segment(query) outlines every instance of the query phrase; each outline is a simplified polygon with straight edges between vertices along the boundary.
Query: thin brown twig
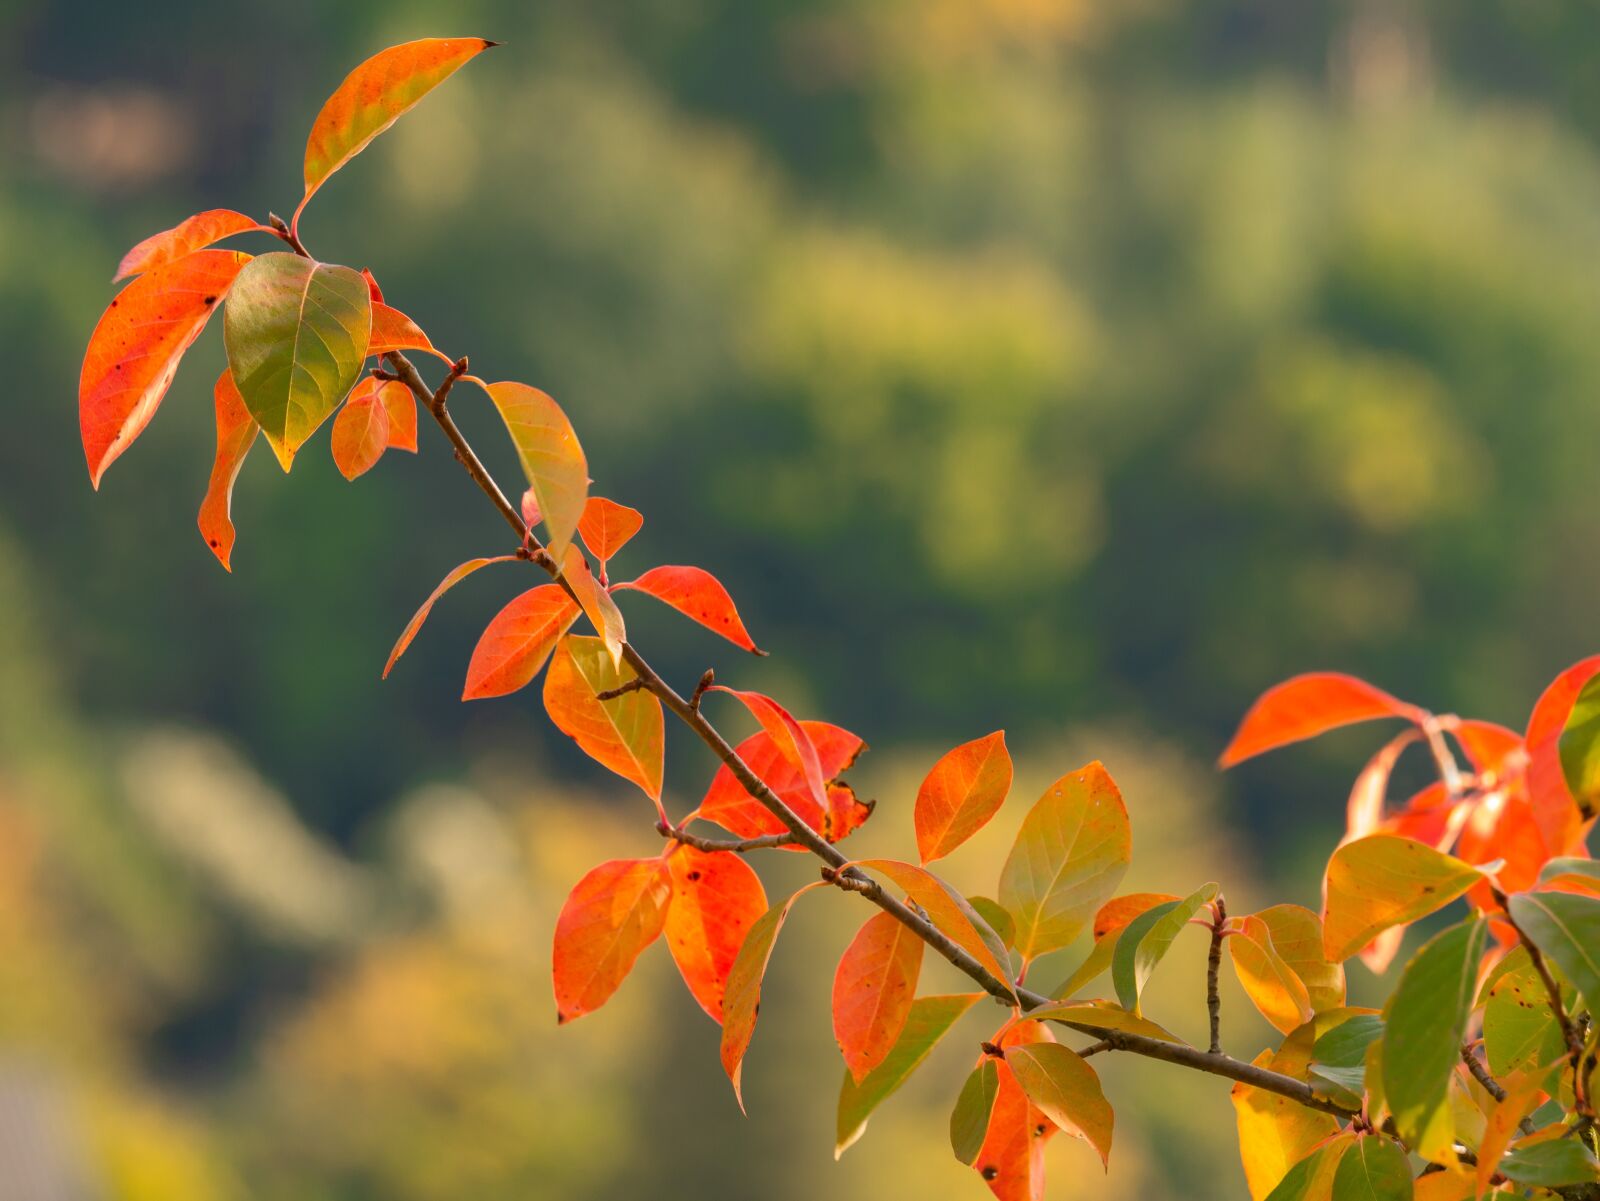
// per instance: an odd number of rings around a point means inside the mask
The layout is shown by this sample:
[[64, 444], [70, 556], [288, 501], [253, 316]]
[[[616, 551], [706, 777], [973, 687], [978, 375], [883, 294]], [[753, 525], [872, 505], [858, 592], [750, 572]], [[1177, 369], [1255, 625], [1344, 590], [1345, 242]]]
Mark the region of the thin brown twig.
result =
[[705, 852], [727, 852], [742, 854], [757, 850], [777, 848], [794, 844], [793, 835], [787, 832], [743, 839], [716, 839], [692, 834], [681, 827], [663, 821], [657, 823], [657, 830], [665, 837]]
[[1213, 903], [1213, 917], [1207, 967], [1207, 1004], [1209, 1020], [1209, 1053], [1216, 1054], [1221, 1052], [1219, 977], [1222, 947], [1227, 917], [1224, 897], [1219, 893]]
[[[1464, 1044], [1461, 1048], [1461, 1057], [1469, 1072], [1473, 1077], [1497, 1103], [1503, 1103], [1508, 1095], [1505, 1088], [1495, 1079], [1486, 1066], [1478, 1057], [1470, 1044]], [[1518, 1124], [1524, 1134], [1534, 1134], [1536, 1129], [1530, 1117], [1524, 1116]]]

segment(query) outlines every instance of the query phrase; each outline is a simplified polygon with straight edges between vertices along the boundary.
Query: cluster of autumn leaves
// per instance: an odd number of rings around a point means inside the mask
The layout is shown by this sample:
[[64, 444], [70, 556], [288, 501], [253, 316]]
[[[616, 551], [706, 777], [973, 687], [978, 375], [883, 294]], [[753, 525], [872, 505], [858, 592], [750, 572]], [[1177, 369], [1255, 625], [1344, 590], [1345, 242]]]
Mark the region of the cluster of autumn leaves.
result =
[[[1186, 894], [1115, 894], [1132, 854], [1127, 808], [1099, 762], [1060, 777], [1025, 815], [992, 897], [960, 895], [929, 868], [993, 819], [1011, 790], [1012, 764], [1001, 732], [955, 747], [927, 773], [912, 812], [919, 861], [863, 859], [773, 906], [743, 852], [787, 840], [791, 828], [724, 763], [695, 810], [675, 825], [663, 808], [664, 710], [632, 666], [616, 593], [642, 591], [759, 655], [725, 588], [700, 568], [669, 565], [614, 584], [609, 563], [643, 526], [639, 512], [589, 492], [588, 465], [570, 421], [551, 397], [522, 383], [485, 383], [455, 363], [451, 374], [483, 389], [501, 416], [529, 481], [521, 516], [546, 534], [542, 549], [466, 561], [446, 576], [404, 629], [383, 672], [388, 675], [444, 592], [485, 565], [537, 558], [555, 578], [512, 599], [484, 630], [468, 665], [463, 699], [505, 696], [545, 674], [542, 699], [553, 723], [595, 760], [646, 792], [669, 839], [659, 857], [604, 862], [579, 880], [557, 921], [552, 976], [561, 1021], [599, 1008], [661, 935], [692, 996], [722, 1028], [721, 1059], [737, 1094], [758, 1011], [762, 978], [786, 916], [803, 893], [826, 886], [889, 887], [963, 955], [977, 983], [1015, 1004], [985, 1042], [951, 1114], [951, 1148], [1005, 1201], [1042, 1196], [1044, 1143], [1063, 1130], [1109, 1157], [1115, 1118], [1091, 1064], [1052, 1033], [1061, 1029], [1176, 1045], [1182, 1041], [1141, 1012], [1143, 989], [1175, 940], [1191, 924], [1223, 942], [1247, 997], [1285, 1039], [1255, 1063], [1312, 1089], [1326, 1104], [1313, 1109], [1274, 1089], [1239, 1082], [1233, 1092], [1246, 1178], [1258, 1199], [1465, 1198], [1502, 1186], [1522, 1194], [1600, 1181], [1592, 1140], [1595, 1025], [1588, 1018], [1600, 993], [1600, 878], [1583, 845], [1600, 788], [1600, 657], [1568, 669], [1541, 698], [1524, 735], [1484, 722], [1437, 717], [1346, 675], [1299, 676], [1262, 696], [1223, 756], [1223, 765], [1353, 722], [1391, 717], [1406, 723], [1363, 770], [1350, 797], [1347, 835], [1328, 863], [1322, 914], [1289, 904], [1229, 917], [1214, 882]], [[204, 539], [226, 567], [234, 541], [229, 496], [242, 460], [261, 432], [286, 471], [307, 439], [336, 412], [330, 443], [338, 468], [353, 480], [391, 449], [416, 451], [418, 392], [387, 373], [361, 378], [366, 362], [413, 349], [450, 361], [406, 315], [388, 305], [372, 273], [316, 262], [297, 233], [306, 203], [328, 178], [423, 95], [491, 44], [480, 39], [431, 39], [388, 49], [352, 72], [319, 113], [306, 149], [304, 197], [289, 224], [213, 209], [137, 245], [117, 275], [132, 278], [95, 327], [80, 376], [80, 428], [93, 483], [151, 421], [184, 354], [220, 304], [229, 366], [215, 386], [218, 450], [198, 522]], [[833, 1026], [844, 1061], [836, 1150], [840, 1153], [984, 992], [917, 996], [926, 940], [887, 910], [868, 917], [844, 951], [833, 979]], [[808, 828], [835, 844], [872, 815], [843, 777], [865, 746], [857, 735], [824, 721], [799, 721], [770, 696], [718, 687], [743, 705], [759, 728], [736, 748], [739, 761]], [[1344, 962], [1357, 954], [1379, 972], [1396, 956], [1405, 928], [1464, 896], [1471, 912], [1417, 950], [1383, 1011], [1346, 1005]], [[1089, 930], [1093, 946], [1050, 999], [1025, 991], [1028, 968]], [[1387, 787], [1397, 760], [1414, 745], [1433, 754], [1439, 780], [1394, 806]], [[213, 246], [239, 233], [270, 233], [292, 249], [253, 257]], [[685, 834], [692, 821], [721, 825], [731, 841]], [[1435, 1166], [1414, 1180], [1410, 1154]], [[1086, 994], [1108, 972], [1110, 996]], [[569, 632], [584, 615], [595, 635]]]

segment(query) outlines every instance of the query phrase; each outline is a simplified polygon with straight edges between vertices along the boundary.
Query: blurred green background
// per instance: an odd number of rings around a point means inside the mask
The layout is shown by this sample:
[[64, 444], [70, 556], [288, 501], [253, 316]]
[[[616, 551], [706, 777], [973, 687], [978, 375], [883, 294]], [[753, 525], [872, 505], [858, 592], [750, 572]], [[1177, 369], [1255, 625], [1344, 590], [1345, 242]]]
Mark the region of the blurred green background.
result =
[[[347, 485], [317, 438], [289, 479], [258, 449], [237, 485], [235, 575], [220, 570], [193, 528], [212, 454], [210, 387], [223, 358], [216, 330], [191, 352], [156, 422], [93, 495], [78, 444], [73, 381], [117, 259], [136, 240], [205, 207], [293, 210], [305, 132], [324, 97], [368, 53], [414, 36], [478, 34], [507, 42], [450, 81], [322, 190], [301, 228], [316, 255], [374, 269], [391, 300], [482, 376], [545, 386], [577, 422], [599, 490], [649, 516], [621, 569], [693, 561], [721, 575], [771, 659], [747, 660], [646, 602], [629, 606], [630, 630], [658, 667], [687, 687], [704, 667], [858, 731], [875, 746], [854, 774], [880, 811], [852, 847], [905, 854], [916, 781], [945, 746], [1006, 727], [1019, 783], [996, 825], [950, 865], [957, 883], [988, 892], [1019, 816], [1051, 777], [1100, 756], [1127, 792], [1138, 851], [1128, 885], [1177, 892], [1220, 878], [1237, 913], [1281, 898], [1313, 903], [1349, 781], [1376, 735], [1354, 732], [1217, 777], [1208, 765], [1254, 694], [1295, 670], [1350, 669], [1416, 702], [1520, 725], [1544, 680], [1593, 649], [1600, 519], [1592, 494], [1600, 435], [1600, 9], [1550, 0], [1194, 0], [646, 0], [618, 3], [0, 0], [0, 318], [11, 362], [0, 487], [0, 1199], [342, 1200], [985, 1196], [945, 1147], [945, 1114], [990, 1012], [983, 1006], [836, 1167], [829, 1154], [838, 1067], [826, 1016], [831, 963], [864, 913], [846, 897], [820, 895], [785, 932], [745, 1081], [752, 1117], [741, 1120], [716, 1062], [716, 1036], [656, 948], [608, 1008], [558, 1033], [546, 973], [559, 901], [591, 862], [657, 850], [648, 805], [554, 737], [533, 694], [463, 707], [455, 698], [477, 630], [520, 587], [511, 567], [480, 574], [450, 596], [387, 684], [378, 668], [414, 605], [460, 559], [504, 550], [504, 531], [434, 438]], [[1224, 1086], [1168, 1068], [1100, 1060], [1119, 1119], [1109, 1182], [1084, 1147], [1053, 1143], [1051, 1196], [1243, 1196]], [[1202, 947], [1186, 945], [1164, 966], [1152, 1012], [1198, 1037]], [[707, 756], [679, 737], [669, 742], [669, 808], [685, 813], [711, 778]], [[508, 480], [514, 470], [486, 406], [462, 395], [459, 418]], [[1268, 1037], [1233, 996], [1225, 1029], [1246, 1058]], [[762, 865], [772, 894], [811, 872], [782, 855]], [[960, 987], [930, 964], [925, 989]]]

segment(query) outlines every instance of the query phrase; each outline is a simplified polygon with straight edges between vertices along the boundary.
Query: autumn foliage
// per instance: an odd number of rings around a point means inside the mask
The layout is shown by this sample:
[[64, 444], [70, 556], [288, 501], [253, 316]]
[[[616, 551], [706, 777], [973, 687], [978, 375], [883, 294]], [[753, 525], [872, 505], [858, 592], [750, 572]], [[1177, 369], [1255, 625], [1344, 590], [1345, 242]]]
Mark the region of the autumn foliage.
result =
[[[260, 433], [286, 472], [325, 422], [338, 470], [356, 481], [392, 450], [417, 452], [420, 407], [510, 527], [508, 544], [450, 570], [401, 633], [382, 672], [390, 673], [448, 589], [488, 566], [524, 576], [481, 635], [464, 671], [463, 700], [505, 697], [540, 679], [548, 718], [592, 759], [642, 791], [664, 844], [658, 857], [605, 861], [580, 875], [557, 920], [552, 970], [557, 1018], [569, 1023], [602, 1007], [654, 941], [662, 940], [695, 1001], [721, 1029], [720, 1059], [736, 1094], [757, 1023], [765, 972], [792, 908], [810, 891], [842, 889], [869, 903], [832, 976], [832, 1026], [843, 1058], [835, 1154], [859, 1140], [870, 1116], [971, 1013], [991, 1018], [972, 1038], [971, 1074], [950, 1082], [952, 1151], [1003, 1201], [1043, 1196], [1043, 1145], [1058, 1132], [1086, 1141], [1104, 1161], [1114, 1152], [1116, 1117], [1092, 1058], [1133, 1053], [1230, 1080], [1244, 1174], [1255, 1200], [1600, 1196], [1594, 1101], [1600, 991], [1600, 876], [1584, 844], [1600, 799], [1600, 657], [1572, 666], [1540, 697], [1523, 732], [1429, 711], [1344, 674], [1299, 675], [1265, 692], [1220, 757], [1222, 767], [1356, 722], [1386, 722], [1387, 736], [1351, 788], [1345, 837], [1327, 860], [1321, 913], [1290, 904], [1230, 913], [1219, 882], [1180, 881], [1176, 892], [1118, 894], [1134, 846], [1129, 812], [1116, 782], [1098, 761], [1067, 771], [1015, 817], [1016, 838], [989, 895], [963, 896], [933, 870], [1006, 808], [1014, 773], [1000, 730], [953, 747], [927, 770], [904, 832], [912, 859], [852, 859], [838, 846], [874, 814], [847, 779], [865, 744], [857, 734], [706, 674], [687, 699], [660, 678], [629, 641], [620, 600], [643, 593], [752, 655], [761, 653], [726, 588], [702, 567], [664, 564], [612, 580], [644, 516], [590, 490], [592, 467], [562, 406], [537, 387], [478, 379], [386, 300], [373, 272], [317, 261], [299, 236], [305, 207], [330, 176], [429, 91], [494, 43], [465, 38], [418, 41], [384, 51], [350, 73], [319, 113], [307, 143], [303, 197], [289, 222], [212, 209], [140, 242], [117, 267], [126, 284], [92, 332], [80, 379], [80, 424], [94, 486], [154, 417], [183, 356], [219, 308], [228, 367], [214, 388], [218, 448], [197, 520], [203, 541], [226, 568], [236, 544], [228, 503], [235, 476]], [[1178, 938], [1208, 939], [1211, 1044], [1190, 1047], [1144, 1010], [1145, 988]], [[499, 415], [528, 481], [518, 502], [507, 499], [455, 426], [448, 405], [458, 382], [475, 386]], [[669, 814], [661, 792], [669, 712], [718, 759], [692, 812]], [[1223, 958], [1281, 1042], [1245, 1061], [1219, 1046], [1217, 980]], [[763, 849], [809, 853], [822, 860], [821, 877], [790, 896], [770, 899], [748, 858]], [[1348, 1003], [1344, 965], [1355, 956], [1396, 982], [1381, 1010]], [[1051, 996], [1027, 987], [1038, 958], [1078, 946], [1077, 967]], [[930, 949], [972, 981], [967, 993], [918, 995]], [[1393, 770], [1408, 751], [1430, 765], [1433, 782], [1412, 796], [1391, 796]], [[254, 256], [215, 245], [242, 234], [275, 238], [280, 248]], [[753, 730], [732, 746], [706, 714], [712, 707]], [[405, 352], [431, 354], [448, 367], [431, 389]], [[1409, 928], [1421, 922], [1410, 957], [1397, 965]]]

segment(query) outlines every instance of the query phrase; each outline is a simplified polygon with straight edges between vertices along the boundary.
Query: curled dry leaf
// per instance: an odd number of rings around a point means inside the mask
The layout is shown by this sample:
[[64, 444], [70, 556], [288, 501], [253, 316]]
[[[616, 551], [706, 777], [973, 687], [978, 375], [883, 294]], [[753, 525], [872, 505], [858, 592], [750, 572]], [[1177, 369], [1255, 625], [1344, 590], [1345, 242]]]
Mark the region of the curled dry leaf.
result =
[[156, 412], [182, 358], [252, 256], [235, 251], [202, 249], [136, 277], [110, 304], [91, 335], [79, 377], [80, 430], [91, 481], [97, 489], [107, 468], [142, 432]]
[[259, 430], [240, 398], [229, 371], [225, 368], [214, 387], [217, 450], [206, 493], [198, 515], [198, 526], [202, 537], [226, 570], [231, 571], [231, 553], [235, 540], [235, 531], [231, 516], [231, 497], [234, 484], [245, 457]]

